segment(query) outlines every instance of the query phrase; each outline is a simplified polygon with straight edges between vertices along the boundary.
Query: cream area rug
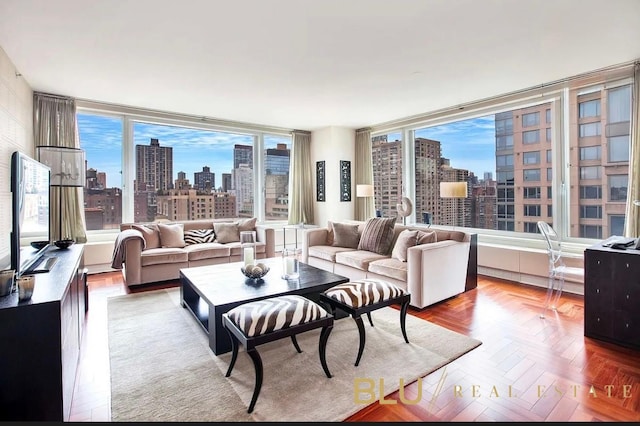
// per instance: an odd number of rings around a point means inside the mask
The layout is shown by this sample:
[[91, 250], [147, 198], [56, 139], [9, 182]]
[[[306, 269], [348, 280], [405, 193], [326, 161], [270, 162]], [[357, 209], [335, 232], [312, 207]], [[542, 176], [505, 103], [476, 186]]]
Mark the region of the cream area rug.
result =
[[358, 330], [352, 318], [336, 320], [327, 345], [327, 363], [333, 377], [327, 379], [321, 367], [318, 354], [319, 329], [297, 335], [302, 354], [297, 352], [288, 338], [258, 346], [264, 368], [263, 385], [253, 413], [246, 413], [254, 387], [254, 366], [242, 347], [230, 378], [224, 377], [231, 357], [230, 352], [217, 356], [209, 349], [206, 335], [201, 327], [179, 303], [179, 288], [175, 288], [108, 298], [108, 331], [111, 378], [111, 421], [341, 421], [365, 407], [366, 394], [354, 395], [354, 381], [358, 379], [384, 381], [385, 396], [398, 390], [401, 378], [406, 385], [434, 371], [479, 346], [481, 342], [409, 315], [406, 319], [407, 333], [410, 343], [404, 343], [399, 322], [399, 310], [385, 308], [372, 312], [374, 327], [370, 326], [365, 317], [366, 345], [359, 367], [354, 366], [358, 348]]

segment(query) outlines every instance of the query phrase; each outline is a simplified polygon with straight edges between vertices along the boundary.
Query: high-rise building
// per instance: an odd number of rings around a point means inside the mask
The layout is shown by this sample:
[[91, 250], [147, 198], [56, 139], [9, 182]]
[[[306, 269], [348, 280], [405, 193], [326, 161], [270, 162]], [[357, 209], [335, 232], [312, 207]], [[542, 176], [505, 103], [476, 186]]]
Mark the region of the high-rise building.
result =
[[415, 138], [415, 175], [416, 197], [414, 203], [417, 222], [422, 223], [425, 217], [430, 218], [431, 222], [440, 224], [439, 220], [440, 215], [439, 183], [442, 178], [440, 173], [442, 160], [441, 153], [441, 144], [439, 141], [423, 138]]
[[229, 192], [232, 188], [232, 177], [231, 173], [222, 173], [222, 192]]
[[215, 173], [211, 172], [209, 166], [203, 166], [202, 171], [194, 173], [194, 183], [193, 187], [199, 191], [210, 192], [215, 189]]
[[241, 162], [240, 167], [234, 169], [232, 174], [233, 176], [233, 191], [235, 194], [236, 199], [237, 211], [239, 217], [253, 217], [253, 170], [247, 165]]
[[372, 159], [374, 172], [374, 199], [375, 209], [380, 211], [382, 217], [393, 217], [397, 216], [396, 209], [396, 205], [401, 203], [402, 195], [402, 150], [401, 141], [397, 140], [388, 143], [386, 135], [378, 136], [372, 138]]
[[250, 145], [245, 145], [235, 144], [233, 153], [234, 165], [234, 169], [239, 168], [241, 164], [247, 165], [251, 169], [253, 169], [253, 147]]
[[157, 138], [150, 138], [150, 145], [136, 145], [136, 179], [134, 187], [136, 193], [144, 193], [146, 198], [146, 207], [147, 217], [136, 220], [154, 221], [157, 209], [156, 199], [157, 191], [166, 191], [173, 188], [173, 164], [172, 147], [161, 147]]
[[157, 138], [150, 138], [150, 145], [136, 145], [136, 191], [165, 191], [173, 187], [172, 181], [173, 177], [173, 152], [172, 147], [161, 147]]
[[290, 151], [285, 143], [281, 143], [275, 148], [266, 149], [265, 164], [265, 217], [271, 220], [286, 219], [288, 216], [288, 194]]
[[178, 172], [178, 177], [175, 182], [174, 187], [175, 189], [182, 190], [186, 190], [191, 189], [191, 186], [189, 181], [186, 177], [186, 173], [182, 171]]

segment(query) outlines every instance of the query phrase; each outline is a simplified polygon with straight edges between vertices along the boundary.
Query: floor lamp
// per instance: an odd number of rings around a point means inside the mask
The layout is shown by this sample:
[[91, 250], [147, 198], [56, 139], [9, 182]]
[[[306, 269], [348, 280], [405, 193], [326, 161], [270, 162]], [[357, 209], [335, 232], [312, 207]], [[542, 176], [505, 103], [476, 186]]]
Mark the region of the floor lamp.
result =
[[[356, 187], [356, 196], [357, 198], [368, 197], [374, 197], [374, 186], [370, 184], [357, 184]], [[365, 220], [369, 218], [364, 217], [362, 218], [356, 218], [359, 220]], [[375, 207], [374, 205], [374, 209], [375, 211]]]
[[58, 204], [59, 208], [58, 217], [59, 221], [58, 236], [58, 240], [66, 239], [63, 235], [62, 222], [63, 209], [62, 204], [62, 196], [63, 188], [76, 187], [85, 187], [85, 152], [77, 148], [73, 148], [50, 146], [37, 146], [39, 162], [46, 164], [51, 169], [50, 182], [50, 187], [58, 187]]
[[[440, 198], [467, 198], [467, 182], [440, 182]], [[453, 226], [455, 231], [455, 218]]]

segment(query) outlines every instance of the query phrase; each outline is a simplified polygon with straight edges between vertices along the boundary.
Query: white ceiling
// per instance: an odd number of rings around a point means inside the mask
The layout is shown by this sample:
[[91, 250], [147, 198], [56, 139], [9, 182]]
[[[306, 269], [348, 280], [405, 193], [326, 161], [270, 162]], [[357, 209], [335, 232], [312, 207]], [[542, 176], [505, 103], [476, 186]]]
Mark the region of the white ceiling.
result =
[[640, 58], [640, 0], [20, 0], [0, 0], [0, 45], [34, 90], [111, 103], [288, 128], [313, 130], [329, 126], [363, 127], [506, 93]]

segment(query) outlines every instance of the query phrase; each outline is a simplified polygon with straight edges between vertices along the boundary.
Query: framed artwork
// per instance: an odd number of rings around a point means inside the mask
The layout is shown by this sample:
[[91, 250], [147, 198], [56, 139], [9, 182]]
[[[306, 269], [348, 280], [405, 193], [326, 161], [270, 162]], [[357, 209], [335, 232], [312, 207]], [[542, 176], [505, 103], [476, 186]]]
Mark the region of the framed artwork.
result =
[[340, 201], [351, 201], [351, 162], [346, 160], [340, 160]]
[[325, 202], [325, 161], [316, 161], [316, 197], [317, 201], [321, 202]]

